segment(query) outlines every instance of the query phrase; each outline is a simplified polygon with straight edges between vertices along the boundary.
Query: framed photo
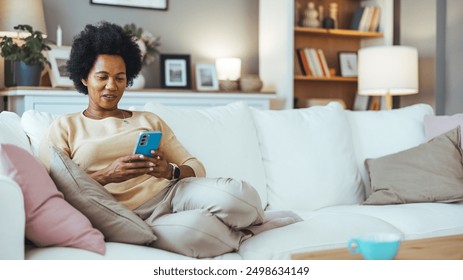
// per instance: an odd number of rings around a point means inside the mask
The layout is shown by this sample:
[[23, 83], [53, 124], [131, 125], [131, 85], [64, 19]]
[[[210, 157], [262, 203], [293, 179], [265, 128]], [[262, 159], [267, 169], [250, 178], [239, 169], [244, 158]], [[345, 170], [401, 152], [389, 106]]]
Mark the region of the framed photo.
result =
[[51, 67], [48, 67], [48, 71], [50, 78], [50, 80], [52, 87], [74, 87], [73, 81], [69, 78], [69, 74], [66, 67], [66, 64], [69, 59], [70, 55], [71, 47], [61, 46], [63, 47], [52, 47], [52, 49], [47, 52], [48, 60], [50, 61]]
[[196, 73], [195, 71], [196, 79], [196, 89], [201, 91], [214, 90], [218, 90], [219, 88], [217, 76], [216, 69], [214, 64], [197, 64], [196, 67]]
[[137, 8], [150, 9], [163, 10], [167, 10], [168, 6], [168, 0], [90, 0], [91, 5], [92, 4], [105, 5]]
[[338, 56], [339, 56], [340, 73], [342, 77], [357, 77], [358, 73], [357, 66], [357, 53], [355, 52], [339, 52]]
[[191, 89], [191, 80], [190, 59], [190, 55], [172, 54], [160, 54], [161, 74], [161, 88], [168, 88]]

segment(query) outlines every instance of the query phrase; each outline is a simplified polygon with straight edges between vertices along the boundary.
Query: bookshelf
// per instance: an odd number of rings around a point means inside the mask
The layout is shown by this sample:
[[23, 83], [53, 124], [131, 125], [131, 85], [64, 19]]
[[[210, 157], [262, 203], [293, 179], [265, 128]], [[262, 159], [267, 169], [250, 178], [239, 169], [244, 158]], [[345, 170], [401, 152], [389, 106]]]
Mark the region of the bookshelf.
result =
[[[353, 108], [357, 87], [357, 78], [353, 77], [343, 77], [340, 75], [339, 52], [356, 52], [361, 46], [362, 40], [373, 38], [383, 38], [382, 32], [362, 31], [349, 29], [355, 13], [360, 6], [360, 1], [344, 0], [338, 0], [339, 9], [337, 29], [309, 28], [298, 26], [294, 26], [294, 50], [308, 47], [313, 48], [322, 49], [325, 55], [328, 67], [335, 71], [335, 75], [331, 77], [317, 77], [303, 76], [300, 72], [295, 70], [294, 77], [294, 108], [300, 108], [307, 107], [311, 99], [337, 99], [342, 100], [349, 109]], [[301, 5], [301, 13], [309, 0], [298, 0]], [[319, 5], [327, 7], [331, 1], [319, 1]], [[298, 66], [298, 61], [294, 60], [295, 67]], [[328, 14], [325, 9], [325, 16]]]
[[[329, 13], [329, 4], [333, 2], [338, 3], [338, 29], [309, 28], [295, 25], [295, 0], [260, 0], [259, 29], [259, 73], [264, 83], [264, 89], [275, 91], [280, 104], [272, 105], [272, 108], [279, 109], [299, 108], [306, 107], [309, 99], [342, 99], [349, 109], [353, 109], [357, 87], [357, 77], [341, 77], [338, 58], [339, 52], [356, 52], [362, 47], [372, 45], [391, 45], [393, 34], [393, 1], [387, 0], [371, 0], [367, 1], [353, 0], [313, 0], [316, 6], [323, 5], [326, 17]], [[336, 73], [330, 77], [315, 77], [302, 75], [296, 71], [297, 56], [294, 51], [301, 48], [309, 48], [322, 49], [329, 68], [334, 69]], [[356, 10], [361, 6], [373, 4], [381, 8], [381, 15], [378, 32], [354, 30], [350, 29]], [[300, 4], [300, 12], [306, 7], [309, 0], [297, 0]]]

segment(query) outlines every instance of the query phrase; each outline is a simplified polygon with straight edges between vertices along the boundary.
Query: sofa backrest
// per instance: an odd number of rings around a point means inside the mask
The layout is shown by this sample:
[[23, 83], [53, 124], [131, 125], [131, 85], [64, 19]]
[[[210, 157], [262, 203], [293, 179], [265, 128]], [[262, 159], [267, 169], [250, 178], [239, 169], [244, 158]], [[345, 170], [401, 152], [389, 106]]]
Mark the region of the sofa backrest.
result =
[[17, 114], [13, 112], [4, 111], [0, 113], [0, 143], [10, 144], [14, 144], [30, 152], [31, 152], [31, 149], [28, 137], [27, 136], [22, 128], [21, 123], [21, 118]]
[[230, 177], [246, 181], [255, 187], [261, 198], [262, 206], [267, 207], [267, 194], [266, 177], [255, 126], [250, 109], [245, 103], [238, 102], [223, 106], [200, 109], [185, 109], [171, 108], [155, 103], [148, 103], [144, 106], [145, 111], [153, 112], [162, 118], [174, 132], [179, 140], [189, 152], [200, 160], [204, 165], [208, 177]]
[[[235, 103], [225, 106], [202, 109], [186, 109], [170, 108], [156, 103], [147, 103], [143, 110], [153, 112], [165, 120], [186, 148], [204, 163], [208, 177], [231, 177], [244, 180], [252, 184], [259, 193], [264, 207], [268, 205], [269, 209], [297, 209], [312, 210], [332, 205], [361, 203], [369, 192], [369, 179], [364, 164], [365, 158], [373, 158], [407, 149], [425, 142], [423, 121], [424, 115], [434, 114], [430, 105], [420, 104], [390, 111], [349, 111], [334, 103], [328, 105], [295, 110], [260, 110], [249, 108], [245, 103]], [[32, 151], [36, 153], [44, 131], [57, 115], [34, 111], [26, 111], [21, 118], [22, 125], [31, 143]], [[23, 134], [20, 138], [25, 139]]]
[[364, 199], [360, 175], [357, 168], [354, 152], [351, 133], [344, 109], [339, 103], [334, 102], [324, 106], [316, 106], [304, 109], [274, 111], [276, 110], [252, 110], [259, 138], [259, 144], [267, 177], [267, 185], [269, 205], [269, 209], [290, 209], [310, 211], [325, 207], [342, 204], [353, 204], [360, 203]]
[[21, 118], [21, 124], [26, 134], [30, 140], [31, 148], [33, 154], [38, 156], [40, 144], [42, 138], [45, 132], [48, 127], [59, 115], [46, 112], [42, 112], [34, 110], [29, 110], [24, 112]]
[[425, 142], [424, 115], [434, 115], [432, 107], [426, 104], [416, 104], [414, 105], [388, 111], [346, 111], [353, 139], [355, 155], [364, 186], [366, 196], [370, 195], [370, 180], [364, 163], [367, 158], [375, 158], [409, 149]]

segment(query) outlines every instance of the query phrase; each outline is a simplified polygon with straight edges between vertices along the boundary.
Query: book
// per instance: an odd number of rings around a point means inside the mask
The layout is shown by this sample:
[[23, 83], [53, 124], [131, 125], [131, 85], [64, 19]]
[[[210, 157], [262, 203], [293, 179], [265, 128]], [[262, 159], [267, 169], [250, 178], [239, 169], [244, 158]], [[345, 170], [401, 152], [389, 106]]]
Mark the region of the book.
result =
[[318, 73], [316, 70], [315, 62], [314, 62], [311, 53], [310, 55], [310, 50], [309, 48], [305, 48], [303, 49], [304, 55], [305, 55], [309, 70], [310, 70], [311, 76], [316, 77], [318, 77]]
[[350, 29], [357, 30], [359, 30], [359, 27], [360, 21], [362, 17], [364, 11], [364, 7], [358, 7], [355, 12], [350, 26]]
[[317, 49], [317, 52], [322, 69], [325, 78], [326, 77], [331, 77], [331, 76], [328, 65], [326, 59], [326, 58], [322, 49]]
[[358, 30], [363, 31], [367, 31], [369, 30], [370, 22], [372, 14], [373, 8], [372, 6], [365, 6], [364, 9], [364, 13], [363, 11], [361, 19], [360, 21]]
[[294, 74], [297, 75], [306, 75], [303, 70], [302, 67], [298, 53], [298, 52], [296, 49], [294, 52]]
[[316, 75], [313, 76], [320, 77], [324, 77], [324, 74], [322, 68], [316, 49], [312, 48], [310, 48], [308, 49], [310, 57], [309, 55], [310, 62], [312, 62], [313, 63]]
[[373, 7], [373, 10], [371, 19], [368, 32], [369, 31], [374, 32], [378, 31], [379, 27], [380, 16], [381, 10], [379, 7]]
[[312, 72], [310, 71], [306, 55], [305, 54], [303, 49], [297, 49], [300, 60], [301, 67], [303, 70], [303, 74], [307, 76], [311, 76], [312, 74]]

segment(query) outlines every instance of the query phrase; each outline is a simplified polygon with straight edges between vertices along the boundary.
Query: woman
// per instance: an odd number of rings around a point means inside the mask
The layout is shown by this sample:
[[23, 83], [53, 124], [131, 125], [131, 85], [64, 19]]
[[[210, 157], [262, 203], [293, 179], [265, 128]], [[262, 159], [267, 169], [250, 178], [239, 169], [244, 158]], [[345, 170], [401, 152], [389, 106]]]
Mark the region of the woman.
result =
[[[42, 142], [41, 157], [47, 166], [48, 142], [59, 148], [105, 188], [121, 203], [133, 211], [149, 224], [158, 239], [152, 246], [194, 257], [211, 257], [239, 249], [241, 242], [251, 235], [265, 229], [250, 226], [262, 224], [264, 220], [264, 213], [257, 192], [246, 183], [238, 180], [204, 178], [205, 172], [203, 165], [182, 146], [166, 123], [155, 114], [120, 109], [118, 105], [126, 87], [130, 85], [141, 69], [140, 51], [136, 43], [117, 25], [104, 22], [97, 25], [88, 25], [74, 40], [69, 61], [67, 66], [77, 91], [88, 95], [88, 106], [84, 111], [59, 117], [50, 127]], [[152, 151], [152, 156], [132, 154], [139, 132], [153, 130], [162, 131], [162, 137], [158, 151]], [[267, 224], [273, 227], [294, 222], [290, 219], [277, 220]]]

